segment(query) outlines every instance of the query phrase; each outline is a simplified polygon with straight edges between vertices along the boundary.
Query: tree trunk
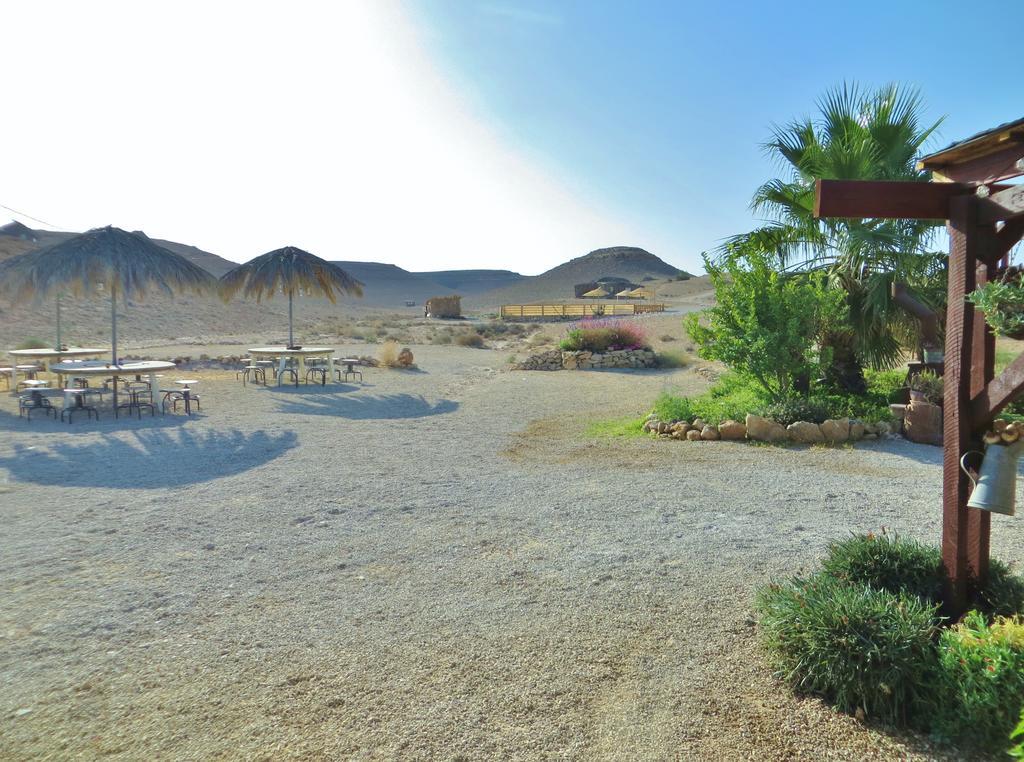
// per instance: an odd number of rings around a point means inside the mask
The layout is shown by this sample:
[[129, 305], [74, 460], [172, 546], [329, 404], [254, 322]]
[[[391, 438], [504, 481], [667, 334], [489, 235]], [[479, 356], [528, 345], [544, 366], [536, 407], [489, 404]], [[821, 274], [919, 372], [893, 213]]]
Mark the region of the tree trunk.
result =
[[825, 371], [825, 379], [827, 383], [841, 390], [856, 394], [864, 394], [867, 388], [862, 365], [855, 350], [853, 334], [845, 333], [832, 333], [823, 338], [822, 348], [831, 352], [831, 360]]

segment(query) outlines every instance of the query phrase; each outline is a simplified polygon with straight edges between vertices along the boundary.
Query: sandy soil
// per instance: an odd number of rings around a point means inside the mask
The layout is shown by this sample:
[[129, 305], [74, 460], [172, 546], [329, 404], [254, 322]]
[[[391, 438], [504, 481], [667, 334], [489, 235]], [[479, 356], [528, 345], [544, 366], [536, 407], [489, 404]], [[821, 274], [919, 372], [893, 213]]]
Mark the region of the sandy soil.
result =
[[[229, 372], [202, 371], [203, 414], [68, 424], [18, 420], [12, 397], [0, 401], [0, 758], [281, 759], [291, 758], [854, 759], [934, 758], [940, 754], [919, 736], [897, 736], [835, 713], [816, 700], [795, 698], [773, 680], [757, 648], [751, 605], [754, 590], [768, 578], [798, 573], [819, 559], [828, 541], [882, 525], [933, 542], [940, 532], [940, 450], [901, 442], [837, 449], [793, 450], [736, 444], [594, 439], [584, 433], [590, 419], [640, 413], [663, 387], [697, 391], [705, 382], [693, 371], [517, 373], [502, 370], [507, 351], [415, 346], [419, 372], [367, 369], [364, 383], [294, 389], [243, 388]], [[992, 552], [1008, 561], [1024, 559], [1022, 523], [995, 517]], [[368, 347], [343, 347], [345, 353], [373, 353]]]

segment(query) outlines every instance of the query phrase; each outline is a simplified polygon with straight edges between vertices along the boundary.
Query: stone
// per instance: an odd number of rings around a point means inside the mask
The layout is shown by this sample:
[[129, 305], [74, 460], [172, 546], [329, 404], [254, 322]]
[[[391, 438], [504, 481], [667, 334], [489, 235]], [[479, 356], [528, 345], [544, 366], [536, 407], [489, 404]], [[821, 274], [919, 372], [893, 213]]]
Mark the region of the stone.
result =
[[690, 424], [684, 421], [679, 421], [672, 424], [672, 429], [673, 433], [680, 431], [684, 434], [691, 428]]
[[693, 420], [692, 424], [694, 428], [698, 430], [702, 430], [707, 424], [703, 419], [698, 417]]
[[889, 407], [890, 412], [893, 417], [898, 420], [904, 420], [907, 405], [901, 404], [890, 404]]
[[907, 406], [904, 421], [904, 434], [907, 439], [918, 443], [942, 446], [943, 437], [943, 427], [942, 408], [931, 403], [919, 401], [913, 401]]
[[686, 439], [690, 441], [699, 441], [701, 438], [701, 432], [695, 429], [691, 429], [686, 432]]
[[763, 417], [752, 414], [748, 414], [745, 418], [746, 433], [748, 438], [760, 441], [774, 442], [786, 440], [789, 437], [786, 428], [777, 422]]
[[852, 420], [850, 423], [850, 428], [849, 439], [852, 441], [857, 441], [863, 438], [866, 432], [866, 427], [863, 422]]
[[747, 432], [745, 425], [734, 420], [729, 419], [720, 424], [718, 428], [720, 436], [724, 440], [740, 440], [745, 439]]
[[820, 429], [825, 441], [834, 442], [845, 442], [849, 437], [850, 421], [847, 417], [840, 419], [829, 419], [820, 424]]
[[824, 442], [825, 438], [819, 425], [805, 421], [797, 421], [787, 427], [788, 436], [792, 441], [805, 444], [812, 444]]
[[720, 434], [718, 428], [712, 425], [705, 425], [700, 432], [700, 439], [707, 441], [715, 441], [720, 439]]
[[670, 434], [671, 438], [678, 440], [685, 440], [688, 430], [677, 429], [673, 429]]
[[567, 352], [562, 352], [562, 366], [564, 369], [571, 370], [577, 369], [579, 365], [579, 358], [575, 354]]

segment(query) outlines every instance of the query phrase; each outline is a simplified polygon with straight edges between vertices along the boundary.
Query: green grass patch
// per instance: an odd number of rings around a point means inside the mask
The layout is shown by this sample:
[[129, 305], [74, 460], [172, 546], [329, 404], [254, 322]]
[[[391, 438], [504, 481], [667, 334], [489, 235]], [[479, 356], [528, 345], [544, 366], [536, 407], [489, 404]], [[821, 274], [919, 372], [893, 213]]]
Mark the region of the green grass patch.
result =
[[594, 421], [588, 424], [585, 431], [586, 435], [597, 438], [629, 438], [640, 437], [644, 435], [642, 428], [644, 420], [630, 417], [628, 418], [619, 418]]

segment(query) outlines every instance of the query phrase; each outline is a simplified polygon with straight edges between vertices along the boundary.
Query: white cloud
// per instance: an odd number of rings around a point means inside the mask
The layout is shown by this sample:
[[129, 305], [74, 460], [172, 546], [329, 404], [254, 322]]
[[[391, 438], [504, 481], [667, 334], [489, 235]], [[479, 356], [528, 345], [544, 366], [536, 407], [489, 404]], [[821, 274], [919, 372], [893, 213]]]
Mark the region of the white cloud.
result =
[[598, 246], [643, 242], [623, 225], [569, 192], [568, 187], [503, 144], [469, 109], [434, 66], [400, 6], [372, 0], [362, 3], [84, 3], [74, 1], [9, 4], [5, 9], [5, 43], [0, 52], [7, 114], [0, 132], [3, 161], [0, 202], [74, 230], [109, 224], [194, 244], [240, 262], [289, 242], [330, 258], [394, 262], [406, 268], [507, 267], [535, 273]]

